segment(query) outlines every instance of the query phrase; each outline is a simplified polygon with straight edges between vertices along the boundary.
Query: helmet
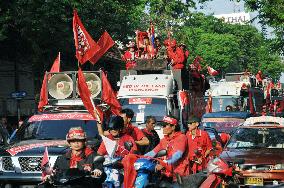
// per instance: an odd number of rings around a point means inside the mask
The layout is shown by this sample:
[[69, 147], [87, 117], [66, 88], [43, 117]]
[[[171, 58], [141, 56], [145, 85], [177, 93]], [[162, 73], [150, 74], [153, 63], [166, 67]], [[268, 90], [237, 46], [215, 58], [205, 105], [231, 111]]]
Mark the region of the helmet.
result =
[[124, 128], [124, 121], [122, 117], [120, 116], [112, 116], [110, 119], [110, 121], [108, 127], [110, 130], [119, 130]]
[[68, 132], [67, 136], [66, 137], [67, 141], [74, 140], [85, 140], [87, 138], [86, 135], [86, 134], [82, 128], [83, 127], [72, 127]]

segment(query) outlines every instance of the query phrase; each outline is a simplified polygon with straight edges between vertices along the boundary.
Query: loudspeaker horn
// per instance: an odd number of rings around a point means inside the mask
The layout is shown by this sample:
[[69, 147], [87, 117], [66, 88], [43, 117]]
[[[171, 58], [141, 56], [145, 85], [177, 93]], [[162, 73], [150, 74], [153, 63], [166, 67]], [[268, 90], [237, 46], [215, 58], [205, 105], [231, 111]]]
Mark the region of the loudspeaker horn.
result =
[[[94, 97], [98, 96], [101, 91], [101, 80], [99, 76], [98, 76], [94, 73], [84, 73], [84, 76], [89, 90], [91, 94], [91, 98], [96, 98]], [[80, 95], [78, 88], [78, 80], [77, 83], [77, 93]]]
[[50, 79], [48, 82], [48, 91], [51, 96], [56, 99], [65, 99], [69, 97], [72, 93], [73, 91], [73, 81], [71, 77], [66, 74], [54, 74]]

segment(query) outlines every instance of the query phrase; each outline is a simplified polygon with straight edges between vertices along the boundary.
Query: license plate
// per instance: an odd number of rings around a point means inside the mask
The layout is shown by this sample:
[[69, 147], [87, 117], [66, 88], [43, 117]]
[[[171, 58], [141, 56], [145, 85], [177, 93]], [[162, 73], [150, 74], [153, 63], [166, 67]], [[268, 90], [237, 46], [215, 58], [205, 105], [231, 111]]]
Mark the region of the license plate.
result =
[[248, 177], [246, 178], [245, 179], [245, 185], [256, 185], [263, 186], [263, 178], [257, 177]]

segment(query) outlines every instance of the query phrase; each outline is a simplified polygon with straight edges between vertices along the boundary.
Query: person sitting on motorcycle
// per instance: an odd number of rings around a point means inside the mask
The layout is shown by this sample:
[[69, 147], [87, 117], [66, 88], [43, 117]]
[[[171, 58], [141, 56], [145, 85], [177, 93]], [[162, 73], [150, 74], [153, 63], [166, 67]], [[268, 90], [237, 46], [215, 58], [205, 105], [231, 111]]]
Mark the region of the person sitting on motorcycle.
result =
[[[90, 176], [95, 177], [87, 180], [79, 184], [86, 186], [101, 183], [104, 181], [103, 178], [104, 174], [103, 169], [103, 163], [93, 163], [94, 159], [97, 155], [92, 149], [86, 146], [86, 140], [87, 136], [82, 127], [71, 127], [66, 137], [68, 143], [70, 147], [70, 149], [67, 153], [63, 155], [58, 157], [54, 165], [53, 170], [53, 176], [60, 176], [67, 171], [71, 169], [76, 168], [82, 171], [89, 171], [92, 175]], [[50, 176], [46, 176], [45, 180], [51, 177]]]
[[212, 149], [212, 143], [210, 138], [207, 132], [199, 129], [198, 128], [200, 122], [200, 118], [195, 117], [191, 117], [188, 121], [188, 131], [186, 135], [188, 142], [188, 148], [189, 160], [191, 161], [190, 166], [192, 173], [195, 173], [201, 171], [206, 167], [208, 159], [209, 154]]
[[[167, 152], [166, 160], [163, 161], [170, 167], [165, 169], [167, 169], [164, 174], [165, 175], [174, 181], [178, 180], [176, 178], [177, 174], [178, 175], [182, 177], [185, 176], [189, 175], [189, 164], [187, 158], [187, 149], [188, 149], [186, 136], [180, 131], [180, 128], [178, 124], [178, 120], [175, 117], [171, 116], [165, 116], [161, 125], [163, 129], [164, 138], [160, 140], [160, 143], [151, 151], [145, 154], [145, 156], [147, 156], [154, 157], [158, 152], [162, 150], [166, 150]], [[157, 164], [155, 168], [156, 168], [157, 171], [163, 170], [164, 168], [161, 164]], [[170, 169], [172, 170], [167, 170]]]
[[[128, 154], [137, 151], [137, 147], [135, 142], [133, 138], [127, 134], [123, 133], [124, 127], [124, 121], [122, 117], [118, 116], [113, 116], [110, 120], [108, 127], [110, 133], [108, 136], [108, 138], [117, 142], [117, 147], [115, 152], [115, 156], [118, 156], [123, 157]], [[105, 144], [106, 143], [102, 142], [97, 152], [101, 155], [106, 155], [108, 154], [106, 148]], [[125, 145], [125, 143], [130, 143], [131, 147], [131, 150], [130, 148], [126, 148]]]
[[144, 154], [150, 151], [156, 147], [159, 144], [160, 140], [158, 133], [155, 130], [156, 118], [153, 116], [147, 116], [146, 119], [146, 126], [142, 131], [144, 134], [148, 139], [150, 143], [146, 146], [140, 146], [139, 149], [140, 153], [143, 154]]

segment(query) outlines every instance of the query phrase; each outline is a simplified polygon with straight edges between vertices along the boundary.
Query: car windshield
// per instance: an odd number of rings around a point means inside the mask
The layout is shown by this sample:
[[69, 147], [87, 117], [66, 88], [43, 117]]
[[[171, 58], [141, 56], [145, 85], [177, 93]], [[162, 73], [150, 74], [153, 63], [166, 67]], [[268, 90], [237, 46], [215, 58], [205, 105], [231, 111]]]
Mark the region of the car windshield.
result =
[[284, 148], [284, 128], [239, 128], [232, 136], [228, 143], [226, 147], [228, 148], [241, 149], [248, 149], [269, 148]]
[[210, 127], [214, 128], [219, 132], [224, 132], [229, 133], [246, 120], [238, 118], [204, 118], [202, 121], [202, 126], [206, 127]]
[[85, 131], [88, 139], [93, 138], [97, 138], [98, 136], [97, 124], [96, 121], [92, 120], [42, 120], [44, 121], [39, 121], [31, 122], [22, 127], [19, 130], [16, 136], [13, 141], [29, 140], [30, 139], [47, 140], [60, 139], [64, 140], [66, 139], [66, 135], [68, 131], [71, 127], [76, 127], [81, 126]]
[[123, 98], [125, 99], [120, 99], [120, 102], [122, 106], [122, 108], [129, 108], [133, 110], [134, 112], [134, 116], [132, 120], [134, 122], [144, 122], [147, 115], [148, 116], [155, 116], [157, 121], [161, 121], [163, 117], [167, 114], [167, 101], [166, 99], [158, 98]]
[[212, 100], [212, 111], [215, 112], [222, 111], [226, 111], [226, 107], [229, 106], [233, 107], [233, 110], [235, 110], [234, 108], [238, 107], [239, 105], [239, 99], [237, 98], [235, 98], [231, 96], [227, 97], [213, 97]]

